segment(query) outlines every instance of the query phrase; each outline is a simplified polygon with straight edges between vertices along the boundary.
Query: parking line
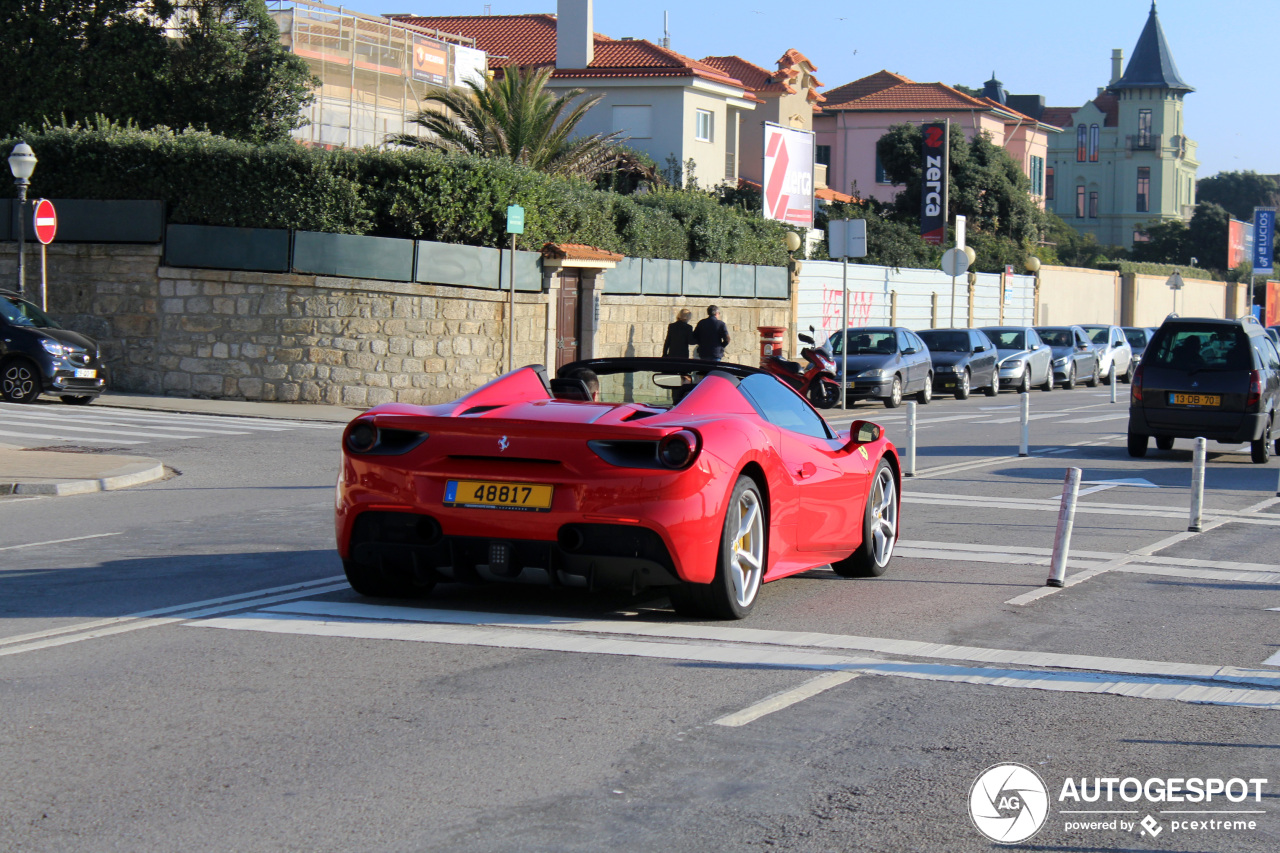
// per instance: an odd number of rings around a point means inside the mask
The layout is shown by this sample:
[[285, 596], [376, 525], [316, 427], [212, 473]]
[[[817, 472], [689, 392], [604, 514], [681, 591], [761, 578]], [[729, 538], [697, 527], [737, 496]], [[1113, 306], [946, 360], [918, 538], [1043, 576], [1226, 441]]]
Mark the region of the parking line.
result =
[[122, 535], [122, 532], [97, 534], [63, 539], [9, 546], [0, 547], [0, 551], [5, 551], [49, 545], [60, 544]]
[[725, 716], [713, 721], [714, 726], [740, 727], [769, 714], [782, 710], [820, 693], [859, 677], [859, 673], [845, 672], [830, 672], [818, 676], [793, 689], [776, 694], [739, 711]]

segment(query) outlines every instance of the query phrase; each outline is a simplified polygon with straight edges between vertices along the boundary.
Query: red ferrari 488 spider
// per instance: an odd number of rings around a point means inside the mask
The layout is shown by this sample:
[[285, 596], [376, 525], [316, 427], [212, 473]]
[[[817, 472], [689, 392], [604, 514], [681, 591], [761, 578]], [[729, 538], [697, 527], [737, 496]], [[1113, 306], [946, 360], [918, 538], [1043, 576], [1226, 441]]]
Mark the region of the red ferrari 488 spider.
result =
[[353, 589], [369, 596], [414, 596], [440, 582], [529, 581], [590, 587], [666, 587], [676, 611], [684, 615], [740, 619], [751, 610], [762, 583], [828, 564], [842, 576], [877, 576], [886, 571], [898, 533], [900, 471], [896, 450], [875, 423], [855, 422], [848, 433], [838, 433], [791, 387], [757, 368], [716, 362], [651, 358], [614, 358], [573, 362], [549, 379], [541, 365], [514, 370], [452, 403], [426, 407], [387, 403], [358, 416], [345, 431], [336, 510], [337, 547]]

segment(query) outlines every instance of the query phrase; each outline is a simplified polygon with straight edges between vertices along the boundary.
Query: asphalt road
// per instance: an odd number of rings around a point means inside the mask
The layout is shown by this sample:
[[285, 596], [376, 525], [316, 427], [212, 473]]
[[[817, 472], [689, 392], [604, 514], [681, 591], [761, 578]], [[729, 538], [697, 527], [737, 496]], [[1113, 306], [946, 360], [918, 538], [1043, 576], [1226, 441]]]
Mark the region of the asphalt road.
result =
[[[1050, 810], [1041, 830], [1016, 850], [1270, 851], [1280, 848], [1280, 642], [1277, 463], [1255, 467], [1241, 450], [1211, 446], [1204, 533], [1188, 534], [1190, 442], [1132, 461], [1123, 449], [1124, 407], [1102, 389], [1032, 393], [1032, 455], [1019, 459], [1016, 395], [919, 405], [917, 475], [904, 485], [903, 539], [883, 578], [846, 581], [823, 569], [768, 585], [745, 623], [695, 623], [676, 618], [661, 595], [591, 595], [526, 587], [438, 588], [432, 599], [408, 605], [361, 599], [345, 586], [333, 547], [332, 506], [339, 426], [179, 440], [152, 438], [139, 451], [165, 460], [176, 476], [140, 489], [75, 497], [0, 500], [0, 851], [606, 851], [961, 851], [997, 848], [970, 819], [969, 791], [985, 768], [1012, 761], [1035, 770], [1046, 784]], [[1188, 803], [1059, 800], [1066, 779], [1262, 778], [1257, 799]], [[1084, 470], [1066, 589], [1044, 594], [1064, 470]], [[832, 420], [875, 419], [903, 444], [906, 412], [865, 404]], [[1254, 821], [1253, 829], [1189, 829], [1175, 822]], [[1133, 828], [1067, 829], [1068, 824], [1114, 820]]]

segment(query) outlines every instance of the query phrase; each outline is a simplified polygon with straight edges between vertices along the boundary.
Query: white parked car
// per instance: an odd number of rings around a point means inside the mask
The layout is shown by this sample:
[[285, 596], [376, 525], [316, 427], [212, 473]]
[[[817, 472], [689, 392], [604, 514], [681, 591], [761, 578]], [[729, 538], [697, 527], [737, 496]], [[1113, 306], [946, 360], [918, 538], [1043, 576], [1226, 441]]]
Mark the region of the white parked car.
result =
[[1132, 349], [1122, 328], [1114, 325], [1082, 325], [1082, 328], [1088, 333], [1098, 357], [1099, 372], [1105, 382], [1110, 382], [1114, 379], [1127, 383], [1131, 381], [1134, 370], [1134, 359]]

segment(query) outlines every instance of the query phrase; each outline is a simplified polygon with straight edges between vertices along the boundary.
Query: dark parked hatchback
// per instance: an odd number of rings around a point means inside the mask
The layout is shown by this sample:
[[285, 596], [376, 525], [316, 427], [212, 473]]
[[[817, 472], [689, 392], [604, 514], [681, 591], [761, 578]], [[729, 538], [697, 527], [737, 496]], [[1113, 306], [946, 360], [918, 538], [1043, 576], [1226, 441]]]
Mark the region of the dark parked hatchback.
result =
[[88, 404], [106, 388], [107, 376], [97, 344], [86, 336], [63, 328], [34, 305], [9, 291], [0, 290], [0, 400], [15, 403], [31, 403], [42, 393], [57, 395], [66, 403]]
[[1280, 398], [1280, 353], [1255, 319], [1227, 320], [1197, 318], [1169, 318], [1157, 331], [1145, 353], [1132, 384], [1127, 446], [1131, 456], [1145, 456], [1149, 437], [1154, 436], [1158, 449], [1171, 449], [1175, 438], [1203, 437], [1223, 443], [1249, 442], [1254, 463], [1267, 463], [1273, 448], [1280, 450], [1274, 436], [1275, 417]]

